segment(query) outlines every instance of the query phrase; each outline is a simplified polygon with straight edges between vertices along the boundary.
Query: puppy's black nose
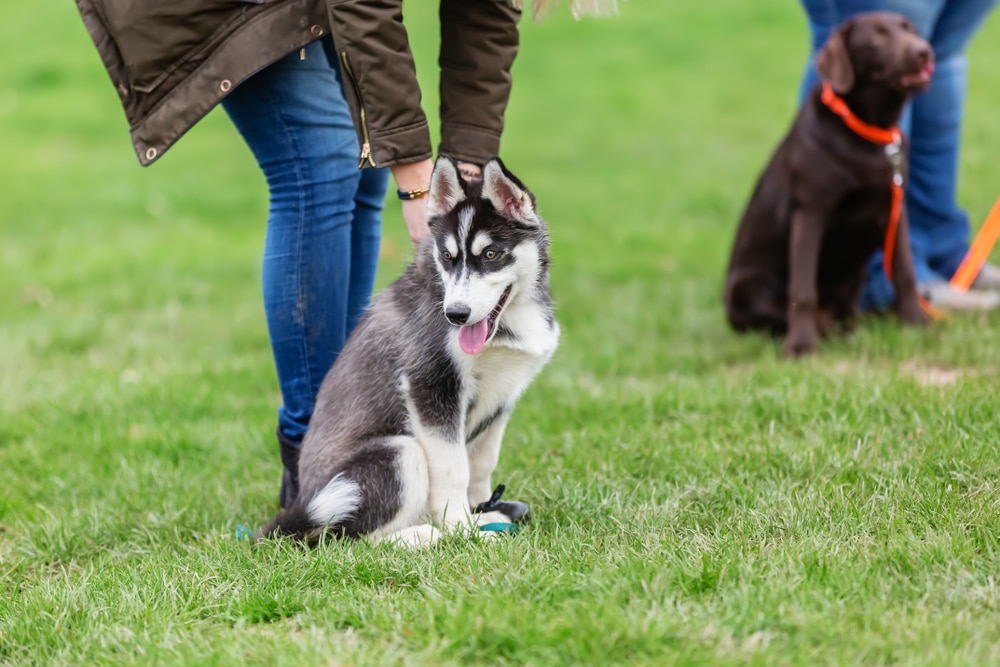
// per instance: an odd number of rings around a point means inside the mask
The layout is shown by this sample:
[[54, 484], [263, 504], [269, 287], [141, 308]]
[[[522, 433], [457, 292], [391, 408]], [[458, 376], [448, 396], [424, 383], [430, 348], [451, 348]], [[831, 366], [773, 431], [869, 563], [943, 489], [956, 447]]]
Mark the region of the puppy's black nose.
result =
[[453, 324], [458, 325], [462, 325], [466, 323], [471, 312], [471, 308], [463, 304], [458, 304], [447, 307], [445, 313], [448, 320]]

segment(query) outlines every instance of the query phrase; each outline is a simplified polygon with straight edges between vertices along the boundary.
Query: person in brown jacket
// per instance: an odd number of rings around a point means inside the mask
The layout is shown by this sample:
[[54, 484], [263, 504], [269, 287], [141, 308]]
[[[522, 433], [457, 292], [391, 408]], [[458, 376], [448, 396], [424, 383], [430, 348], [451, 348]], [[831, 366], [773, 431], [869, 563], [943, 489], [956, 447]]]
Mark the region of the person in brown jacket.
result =
[[[386, 166], [394, 173], [409, 235], [415, 244], [426, 234], [426, 194], [432, 169], [430, 135], [402, 16], [402, 0], [177, 0], [167, 3], [138, 3], [127, 0], [75, 0], [122, 103], [138, 158], [145, 167], [160, 158], [188, 129], [220, 102], [252, 151], [269, 185], [270, 201], [262, 274], [265, 311], [282, 397], [277, 432], [284, 469], [279, 501], [285, 507], [296, 496], [298, 449], [310, 419], [319, 385], [369, 302], [377, 264], [382, 204], [387, 186]], [[497, 154], [511, 85], [511, 66], [518, 49], [519, 1], [509, 0], [440, 0], [440, 153], [457, 159], [466, 177], [475, 177], [478, 166]], [[603, 0], [573, 0], [574, 10], [599, 13]], [[543, 12], [548, 0], [537, 0], [533, 9]]]

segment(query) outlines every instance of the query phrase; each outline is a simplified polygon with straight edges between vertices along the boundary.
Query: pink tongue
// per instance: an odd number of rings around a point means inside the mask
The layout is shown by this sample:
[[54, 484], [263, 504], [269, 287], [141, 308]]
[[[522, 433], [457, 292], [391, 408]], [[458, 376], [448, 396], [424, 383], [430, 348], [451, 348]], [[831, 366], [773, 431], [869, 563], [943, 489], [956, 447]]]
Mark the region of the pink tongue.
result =
[[462, 350], [468, 354], [473, 355], [478, 354], [484, 347], [488, 333], [488, 318], [485, 318], [473, 325], [466, 325], [461, 327], [459, 333], [459, 342]]

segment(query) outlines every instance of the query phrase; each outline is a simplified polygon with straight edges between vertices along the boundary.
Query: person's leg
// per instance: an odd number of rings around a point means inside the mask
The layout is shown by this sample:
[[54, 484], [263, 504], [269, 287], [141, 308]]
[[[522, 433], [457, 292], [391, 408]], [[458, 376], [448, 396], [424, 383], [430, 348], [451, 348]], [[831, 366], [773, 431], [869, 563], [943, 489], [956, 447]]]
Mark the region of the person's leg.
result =
[[[351, 270], [347, 296], [346, 333], [348, 337], [370, 304], [376, 276], [380, 248], [382, 213], [390, 175], [389, 169], [374, 169], [361, 170], [355, 196], [355, 207], [353, 212], [351, 234]], [[331, 62], [337, 63], [337, 53], [331, 40], [323, 40], [323, 46]], [[338, 66], [337, 77], [341, 76]]]
[[946, 280], [952, 276], [966, 252], [970, 229], [966, 214], [957, 204], [956, 195], [959, 150], [966, 89], [966, 60], [964, 52], [968, 43], [998, 0], [948, 0], [936, 20], [929, 38], [936, 55], [936, 67], [931, 87], [912, 101], [910, 180], [907, 193], [907, 204], [910, 215], [912, 236], [911, 241], [916, 251], [927, 258], [932, 269]]
[[270, 206], [264, 250], [262, 277], [265, 310], [283, 403], [278, 413], [278, 432], [286, 468], [282, 502], [289, 500], [284, 491], [296, 460], [291, 448], [297, 447], [306, 431], [320, 384], [348, 336], [348, 295], [352, 277], [352, 226], [361, 172], [357, 168], [357, 141], [334, 61], [330, 61], [321, 41], [305, 48], [282, 59], [243, 83], [224, 100], [223, 106], [255, 156], [269, 184]]
[[837, 0], [799, 0], [806, 14], [810, 35], [810, 51], [798, 93], [798, 100], [799, 106], [805, 100], [812, 88], [821, 81], [814, 67], [815, 55], [826, 41], [833, 29], [841, 22], [838, 4]]
[[355, 201], [356, 205], [352, 228], [351, 251], [351, 277], [349, 285], [347, 315], [347, 334], [351, 333], [369, 305], [374, 287], [380, 247], [382, 210], [388, 183], [389, 173], [387, 169], [366, 169], [361, 172], [360, 181]]

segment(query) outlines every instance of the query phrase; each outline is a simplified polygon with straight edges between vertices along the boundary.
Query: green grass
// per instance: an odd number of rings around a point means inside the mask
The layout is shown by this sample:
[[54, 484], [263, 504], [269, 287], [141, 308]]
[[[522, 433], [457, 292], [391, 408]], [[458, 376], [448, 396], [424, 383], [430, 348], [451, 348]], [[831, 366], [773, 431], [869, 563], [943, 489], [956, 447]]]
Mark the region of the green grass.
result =
[[[564, 334], [560, 351], [521, 401], [509, 429], [497, 476], [532, 507], [537, 520], [514, 540], [482, 544], [452, 540], [421, 554], [351, 542], [309, 550], [285, 542], [251, 547], [233, 538], [236, 525], [258, 525], [274, 512], [280, 467], [273, 435], [277, 394], [259, 296], [259, 262], [266, 205], [264, 181], [225, 115], [214, 112], [152, 169], [138, 168], [114, 92], [70, 3], [47, 1], [7, 6], [0, 37], [0, 664], [650, 665], [757, 664], [983, 665], [1000, 663], [1000, 520], [998, 315], [952, 318], [926, 331], [901, 331], [892, 320], [867, 320], [853, 337], [824, 343], [819, 357], [790, 364], [770, 339], [734, 336], [725, 326], [720, 303], [722, 274], [736, 221], [757, 174], [789, 122], [807, 42], [804, 19], [794, 0], [629, 1], [615, 20], [573, 23], [564, 8], [541, 26], [526, 21], [502, 153], [508, 165], [535, 191], [553, 236], [553, 285]], [[975, 222], [982, 221], [1000, 191], [1000, 137], [994, 104], [1000, 69], [1000, 17], [993, 16], [973, 44], [960, 197]], [[411, 254], [397, 206], [389, 202], [379, 284], [393, 280]], [[433, 110], [434, 12], [415, 7], [406, 13]]]

